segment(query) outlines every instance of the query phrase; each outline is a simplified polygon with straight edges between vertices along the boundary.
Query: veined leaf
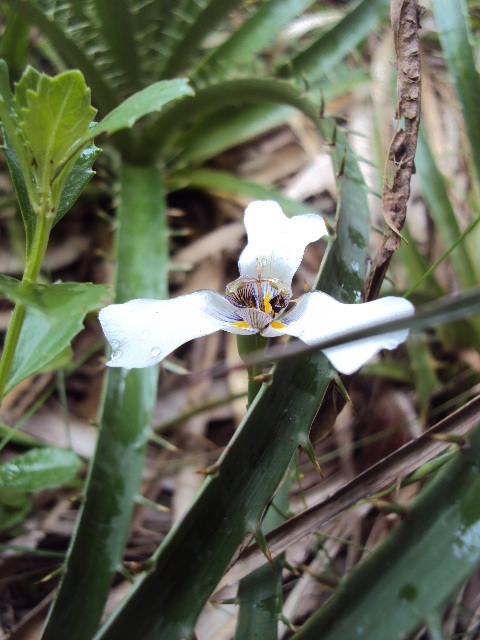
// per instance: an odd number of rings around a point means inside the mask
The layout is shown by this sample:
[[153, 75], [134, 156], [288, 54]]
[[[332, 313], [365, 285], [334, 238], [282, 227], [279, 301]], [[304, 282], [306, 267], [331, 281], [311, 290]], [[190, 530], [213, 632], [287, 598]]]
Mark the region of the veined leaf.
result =
[[[76, 156], [69, 156], [69, 150], [76, 142], [87, 134], [96, 111], [90, 104], [90, 91], [86, 86], [82, 74], [77, 71], [67, 71], [52, 78], [28, 68], [15, 89], [15, 108], [24, 143], [27, 147], [33, 174], [38, 190], [37, 206], [46, 198], [51, 188], [53, 193], [52, 202], [58, 206], [62, 188], [68, 173], [68, 162], [75, 162]], [[60, 167], [65, 167], [58, 179], [54, 181]]]
[[28, 376], [44, 368], [67, 347], [83, 326], [83, 319], [88, 312], [101, 306], [102, 299], [107, 296], [108, 288], [104, 285], [70, 283], [47, 285], [36, 285], [18, 281], [5, 275], [0, 275], [0, 290], [8, 299], [27, 306], [27, 314], [20, 335], [7, 386], [7, 390], [11, 389], [19, 382]]
[[[52, 15], [45, 13], [36, 1], [25, 0], [21, 2], [13, 2], [14, 8], [28, 23], [33, 24], [46, 36], [59, 54], [74, 68], [80, 69], [93, 93], [96, 102], [102, 115], [107, 113], [117, 105], [119, 101], [108, 81], [92, 61], [85, 50], [86, 36], [83, 32], [81, 40], [75, 38], [71, 33], [76, 31], [71, 23], [57, 23]], [[70, 4], [77, 14], [82, 12], [79, 2], [76, 0]], [[82, 13], [79, 19], [80, 23], [85, 26], [85, 17]], [[92, 36], [91, 32], [87, 35]]]
[[55, 447], [44, 447], [40, 448], [34, 448], [0, 465], [0, 489], [7, 488], [21, 491], [34, 492], [48, 488], [61, 486], [71, 481], [82, 467], [82, 460], [75, 452]]

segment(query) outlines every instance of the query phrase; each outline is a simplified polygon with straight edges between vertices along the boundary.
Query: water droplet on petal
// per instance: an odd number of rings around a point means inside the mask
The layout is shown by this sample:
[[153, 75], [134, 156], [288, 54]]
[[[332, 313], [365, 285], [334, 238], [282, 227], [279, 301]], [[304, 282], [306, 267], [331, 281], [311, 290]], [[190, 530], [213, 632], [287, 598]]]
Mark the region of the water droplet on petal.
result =
[[150, 352], [150, 354], [152, 357], [156, 357], [160, 354], [161, 350], [159, 347], [153, 347]]
[[116, 350], [112, 352], [111, 359], [114, 360], [120, 358], [123, 354], [123, 352], [119, 350]]
[[118, 340], [114, 340], [110, 342], [112, 343], [111, 344], [112, 348], [114, 351], [117, 350], [120, 345], [120, 342]]
[[142, 340], [146, 340], [150, 335], [150, 331], [146, 330], [145, 330], [141, 333], [140, 338]]

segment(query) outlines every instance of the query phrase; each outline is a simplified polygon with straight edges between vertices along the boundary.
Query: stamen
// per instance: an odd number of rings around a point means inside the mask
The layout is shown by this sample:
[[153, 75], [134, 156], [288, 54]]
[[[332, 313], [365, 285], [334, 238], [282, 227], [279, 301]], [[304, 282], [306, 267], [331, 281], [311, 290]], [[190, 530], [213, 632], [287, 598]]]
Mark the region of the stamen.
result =
[[273, 316], [272, 309], [272, 305], [270, 304], [271, 296], [271, 291], [267, 290], [267, 291], [264, 296], [263, 300], [264, 308], [264, 312], [268, 314]]
[[238, 321], [231, 323], [233, 327], [234, 326], [239, 328], [243, 328], [248, 329], [252, 328], [247, 322], [243, 321]]

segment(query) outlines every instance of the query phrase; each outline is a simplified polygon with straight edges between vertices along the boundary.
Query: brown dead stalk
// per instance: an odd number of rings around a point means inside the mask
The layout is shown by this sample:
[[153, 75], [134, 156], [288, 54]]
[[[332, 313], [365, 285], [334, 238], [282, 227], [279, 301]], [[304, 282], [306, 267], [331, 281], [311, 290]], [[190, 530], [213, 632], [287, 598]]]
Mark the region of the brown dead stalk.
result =
[[397, 89], [398, 100], [397, 111], [397, 120], [404, 119], [404, 129], [399, 124], [391, 142], [386, 163], [393, 167], [393, 177], [389, 178], [387, 169], [385, 172], [382, 201], [382, 212], [389, 229], [385, 234], [372, 266], [369, 276], [365, 284], [363, 295], [365, 301], [372, 300], [377, 297], [394, 251], [400, 246], [401, 238], [400, 233], [406, 218], [407, 203], [410, 195], [410, 185], [411, 177], [414, 172], [414, 161], [420, 118], [421, 96], [421, 75], [418, 31], [420, 27], [420, 18], [425, 9], [415, 0], [391, 0], [391, 19], [394, 36], [398, 70]]

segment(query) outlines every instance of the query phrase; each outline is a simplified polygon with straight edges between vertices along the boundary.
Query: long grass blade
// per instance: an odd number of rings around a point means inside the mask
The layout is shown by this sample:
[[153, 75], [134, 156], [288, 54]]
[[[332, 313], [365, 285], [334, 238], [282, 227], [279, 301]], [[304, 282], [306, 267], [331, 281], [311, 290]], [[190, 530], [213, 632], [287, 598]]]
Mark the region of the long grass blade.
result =
[[477, 182], [480, 182], [480, 78], [475, 63], [475, 57], [471, 43], [472, 35], [468, 23], [468, 12], [465, 0], [433, 0], [432, 7], [439, 32], [440, 40], [446, 59], [448, 68], [454, 84], [465, 124], [467, 141], [472, 159]]
[[[135, 498], [138, 492], [144, 460], [144, 451], [149, 432], [149, 425], [155, 403], [158, 368], [128, 370], [121, 369], [111, 370], [107, 378], [101, 427], [87, 485], [85, 502], [81, 511], [71, 548], [68, 554], [65, 573], [43, 635], [43, 640], [55, 640], [65, 637], [75, 640], [90, 640], [97, 627], [113, 577], [122, 559]], [[123, 165], [121, 173], [121, 197], [117, 258], [116, 301], [123, 302], [137, 296], [161, 298], [167, 296], [167, 233], [165, 225], [165, 203], [162, 191], [161, 177], [155, 167], [140, 168]]]

